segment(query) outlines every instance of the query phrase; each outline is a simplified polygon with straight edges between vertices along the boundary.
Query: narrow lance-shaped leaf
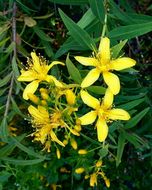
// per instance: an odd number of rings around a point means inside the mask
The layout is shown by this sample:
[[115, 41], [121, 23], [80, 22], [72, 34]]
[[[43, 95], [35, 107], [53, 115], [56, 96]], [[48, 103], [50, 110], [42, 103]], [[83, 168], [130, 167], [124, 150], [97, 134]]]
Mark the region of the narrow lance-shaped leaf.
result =
[[79, 70], [78, 70], [69, 58], [69, 56], [68, 54], [66, 61], [66, 65], [69, 73], [71, 77], [76, 83], [80, 84], [82, 80]]
[[48, 0], [51, 2], [65, 5], [77, 5], [84, 4], [88, 3], [88, 0]]
[[123, 109], [128, 110], [129, 110], [135, 107], [145, 101], [145, 98], [141, 98], [143, 99], [139, 99], [131, 101], [127, 103], [123, 104], [119, 106], [116, 106], [121, 108]]
[[123, 40], [125, 41], [122, 41], [118, 44], [112, 47], [111, 50], [112, 54], [112, 58], [115, 59], [117, 58], [120, 52], [124, 46], [127, 42], [127, 40]]
[[86, 47], [91, 50], [96, 51], [96, 46], [94, 41], [89, 35], [86, 31], [81, 28], [72, 20], [61, 10], [59, 8], [59, 12], [61, 17], [63, 21], [70, 33], [74, 40], [78, 42], [82, 47]]
[[104, 3], [103, 5], [103, 0], [89, 0], [90, 6], [92, 10], [92, 11], [97, 18], [103, 23], [104, 23], [105, 14]]
[[152, 31], [152, 22], [145, 22], [147, 23], [133, 24], [134, 25], [121, 26], [116, 28], [111, 31], [110, 30], [109, 37], [112, 38], [113, 38], [117, 40], [128, 39], [129, 39], [145, 34], [151, 31]]
[[118, 146], [117, 150], [116, 163], [117, 168], [121, 162], [121, 160], [123, 153], [125, 145], [125, 141], [126, 141], [123, 133], [120, 133], [119, 137], [118, 138]]
[[139, 121], [146, 115], [150, 108], [149, 107], [145, 109], [136, 115], [125, 124], [124, 128], [127, 128], [128, 129], [133, 127], [136, 126]]
[[45, 160], [42, 158], [30, 160], [20, 160], [7, 157], [6, 158], [2, 158], [2, 160], [6, 161], [12, 164], [19, 165], [31, 165], [39, 163]]

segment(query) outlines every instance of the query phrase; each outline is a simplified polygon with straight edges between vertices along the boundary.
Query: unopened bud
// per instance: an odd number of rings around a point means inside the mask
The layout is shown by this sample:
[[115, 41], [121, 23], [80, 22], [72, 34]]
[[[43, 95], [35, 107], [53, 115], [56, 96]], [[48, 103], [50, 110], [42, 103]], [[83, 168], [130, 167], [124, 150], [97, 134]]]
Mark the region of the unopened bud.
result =
[[80, 132], [82, 130], [81, 125], [75, 125], [74, 128], [77, 132]]
[[75, 104], [75, 101], [76, 97], [72, 90], [69, 89], [65, 91], [67, 92], [65, 93], [67, 102], [70, 106], [71, 105]]
[[57, 147], [56, 152], [57, 158], [60, 159], [61, 158], [61, 154], [59, 149]]
[[100, 160], [99, 159], [96, 163], [96, 167], [101, 167], [102, 165], [102, 161]]
[[87, 150], [83, 149], [80, 149], [78, 152], [78, 154], [82, 155], [87, 154]]
[[72, 137], [70, 142], [71, 144], [71, 146], [74, 147], [72, 148], [76, 150], [77, 148], [77, 143]]
[[80, 174], [84, 172], [86, 170], [82, 167], [75, 169], [75, 173]]
[[39, 104], [39, 100], [40, 101], [38, 97], [35, 95], [31, 93], [28, 93], [27, 97], [28, 95], [28, 97], [33, 103], [38, 104]]

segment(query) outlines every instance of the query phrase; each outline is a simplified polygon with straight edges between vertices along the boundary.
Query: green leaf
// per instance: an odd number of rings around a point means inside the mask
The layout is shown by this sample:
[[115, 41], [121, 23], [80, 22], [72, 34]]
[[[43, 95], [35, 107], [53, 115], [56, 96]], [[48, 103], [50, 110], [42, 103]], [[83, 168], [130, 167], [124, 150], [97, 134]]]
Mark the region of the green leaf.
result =
[[134, 100], [124, 104], [117, 106], [118, 107], [123, 108], [121, 109], [129, 110], [135, 107], [145, 101], [145, 98], [140, 99]]
[[11, 142], [12, 143], [10, 143], [7, 145], [6, 145], [0, 149], [0, 158], [8, 156], [14, 149], [16, 146], [15, 144]]
[[12, 42], [11, 43], [6, 49], [5, 52], [10, 54], [14, 49], [14, 48], [16, 45], [14, 41]]
[[94, 14], [101, 22], [102, 23], [104, 23], [105, 13], [105, 8], [104, 7], [103, 0], [89, 0], [90, 5], [91, 9]]
[[11, 138], [12, 140], [18, 148], [25, 152], [29, 155], [33, 155], [32, 156], [45, 159], [45, 157], [41, 155], [26, 147], [17, 140], [16, 138], [12, 137]]
[[49, 56], [47, 57], [53, 57], [54, 55], [53, 50], [51, 46], [51, 45], [52, 44], [47, 41], [42, 40], [41, 42], [47, 55]]
[[124, 128], [128, 129], [133, 127], [136, 126], [139, 121], [146, 115], [150, 108], [148, 108], [150, 107], [146, 108], [142, 111], [132, 118], [125, 124]]
[[72, 62], [69, 58], [69, 54], [66, 59], [66, 64], [69, 74], [74, 81], [79, 84], [81, 83], [82, 79], [79, 71]]
[[81, 46], [86, 48], [86, 47], [94, 51], [96, 51], [96, 46], [94, 41], [89, 35], [86, 31], [81, 28], [72, 20], [60, 9], [59, 8], [59, 12], [61, 17], [63, 21], [70, 33], [74, 40], [78, 42]]
[[0, 81], [0, 87], [2, 87], [6, 85], [7, 85], [7, 84], [10, 80], [12, 76], [12, 71], [11, 73], [7, 75], [2, 79]]
[[94, 13], [93, 15], [91, 8], [90, 10], [90, 7], [87, 11], [77, 23], [77, 24], [79, 27], [84, 29], [86, 27], [90, 25], [90, 23], [94, 21], [95, 19]]
[[98, 155], [99, 155], [101, 159], [105, 157], [108, 153], [108, 151], [109, 145], [107, 143], [107, 145], [100, 149]]
[[145, 34], [151, 31], [152, 31], [152, 22], [145, 22], [147, 23], [133, 24], [134, 25], [121, 26], [116, 28], [111, 31], [110, 30], [109, 37], [112, 38], [113, 38], [117, 40], [128, 39], [129, 39]]
[[0, 136], [3, 142], [7, 142], [8, 140], [8, 134], [9, 134], [8, 130], [8, 126], [7, 122], [6, 117], [3, 117], [2, 121], [0, 125]]
[[65, 5], [79, 5], [88, 3], [88, 0], [48, 0], [51, 2]]
[[122, 41], [118, 44], [112, 47], [111, 50], [112, 54], [112, 58], [115, 59], [117, 58], [120, 52], [127, 42], [127, 40], [123, 40], [125, 41]]
[[126, 141], [123, 133], [120, 133], [118, 139], [118, 145], [116, 159], [116, 166], [118, 167], [121, 162], [121, 160], [123, 153], [125, 145], [125, 143]]
[[10, 164], [21, 165], [31, 165], [39, 163], [45, 160], [44, 159], [44, 158], [35, 159], [31, 160], [19, 160], [7, 157], [1, 159], [8, 162], [12, 163]]
[[91, 86], [86, 89], [88, 90], [96, 94], [102, 95], [100, 94], [105, 94], [106, 89], [104, 88], [106, 87], [98, 86]]
[[39, 38], [45, 41], [52, 42], [52, 39], [41, 30], [38, 26], [33, 26], [35, 27], [31, 27], [35, 30], [33, 31], [39, 36], [37, 37], [41, 37]]
[[11, 37], [8, 37], [0, 41], [0, 47], [4, 45], [10, 38]]
[[12, 96], [11, 99], [12, 107], [16, 114], [17, 114], [24, 118], [27, 116], [23, 114], [20, 110], [18, 106], [14, 100]]
[[19, 74], [20, 75], [17, 63], [16, 64], [16, 60], [15, 56], [13, 56], [12, 63], [12, 69], [14, 73], [16, 78], [18, 78]]
[[123, 9], [120, 9], [118, 5], [112, 0], [108, 1], [110, 2], [111, 8], [112, 11], [115, 16], [120, 20], [124, 21], [124, 22], [129, 24], [133, 23], [133, 18], [128, 16], [129, 15], [125, 12], [121, 10]]
[[125, 131], [124, 130], [124, 135], [126, 139], [127, 140], [129, 140], [127, 141], [131, 143], [136, 147], [134, 148], [138, 148], [142, 145], [146, 145], [147, 147], [147, 143], [144, 141], [142, 141], [144, 140], [137, 135], [138, 134], [133, 133], [129, 133]]

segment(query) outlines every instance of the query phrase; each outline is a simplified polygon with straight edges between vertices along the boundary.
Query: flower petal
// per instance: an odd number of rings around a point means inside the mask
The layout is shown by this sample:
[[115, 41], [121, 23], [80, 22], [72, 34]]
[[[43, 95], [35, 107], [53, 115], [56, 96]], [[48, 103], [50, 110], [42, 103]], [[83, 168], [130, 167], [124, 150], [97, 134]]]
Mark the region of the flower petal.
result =
[[88, 66], [97, 66], [98, 64], [98, 60], [94, 58], [90, 57], [89, 57], [75, 56], [75, 59], [80, 63], [83, 65]]
[[80, 122], [81, 120], [81, 125], [87, 125], [92, 124], [95, 120], [97, 116], [97, 115], [96, 111], [91, 111], [79, 118]]
[[124, 57], [123, 58], [119, 58], [110, 62], [110, 66], [112, 70], [113, 69], [117, 71], [118, 71], [128, 68], [133, 67], [136, 63], [136, 61], [130, 58]]
[[118, 94], [120, 90], [120, 82], [118, 77], [116, 77], [118, 76], [114, 74], [109, 72], [103, 72], [103, 77], [105, 82], [108, 86], [111, 91], [114, 95]]
[[37, 79], [37, 75], [36, 72], [35, 72], [31, 70], [26, 71], [22, 70], [21, 69], [21, 74], [18, 78], [17, 80], [20, 81], [24, 81], [29, 82], [34, 80]]
[[38, 80], [34, 80], [34, 81], [28, 84], [24, 90], [23, 94], [23, 98], [26, 100], [28, 100], [29, 99], [28, 94], [28, 93], [35, 94], [33, 93], [37, 90], [39, 83], [39, 81]]
[[35, 120], [36, 121], [40, 123], [43, 123], [44, 124], [48, 122], [49, 120], [49, 114], [45, 108], [41, 106], [38, 106], [38, 109], [31, 105], [28, 107], [28, 110], [31, 115]]
[[96, 126], [97, 127], [97, 131], [98, 141], [101, 142], [105, 141], [106, 138], [108, 134], [108, 127], [105, 120], [103, 119], [98, 119]]
[[100, 69], [99, 71], [96, 67], [95, 69], [92, 69], [87, 75], [82, 82], [81, 85], [82, 88], [88, 87], [94, 83], [99, 77], [100, 75]]
[[31, 52], [32, 62], [33, 60], [33, 66], [34, 70], [38, 72], [39, 73], [41, 73], [42, 69], [41, 70], [40, 60], [38, 56], [37, 56], [35, 52]]
[[97, 100], [99, 99], [97, 99], [89, 94], [89, 93], [83, 90], [81, 90], [80, 95], [81, 93], [81, 97], [84, 103], [90, 107], [95, 109], [100, 106], [100, 102]]
[[109, 38], [105, 37], [103, 39], [102, 37], [99, 45], [99, 54], [101, 59], [105, 61], [108, 60], [110, 60], [110, 42]]
[[130, 118], [130, 116], [128, 112], [122, 109], [114, 109], [110, 110], [108, 114], [108, 118], [114, 120], [129, 120]]
[[55, 86], [63, 88], [61, 87], [64, 87], [62, 83], [55, 78], [55, 77], [51, 75], [47, 75], [46, 80], [48, 82], [54, 82]]
[[103, 99], [103, 104], [106, 109], [110, 108], [111, 107], [113, 102], [114, 96], [110, 89], [108, 88], [105, 93], [105, 95]]
[[54, 61], [48, 66], [48, 70], [50, 70], [54, 65], [58, 65], [59, 64], [64, 66], [65, 64], [62, 62], [58, 61]]
[[58, 144], [64, 147], [66, 146], [58, 139], [56, 135], [53, 131], [53, 130], [50, 131], [50, 135], [52, 139], [52, 141], [54, 141], [58, 143]]

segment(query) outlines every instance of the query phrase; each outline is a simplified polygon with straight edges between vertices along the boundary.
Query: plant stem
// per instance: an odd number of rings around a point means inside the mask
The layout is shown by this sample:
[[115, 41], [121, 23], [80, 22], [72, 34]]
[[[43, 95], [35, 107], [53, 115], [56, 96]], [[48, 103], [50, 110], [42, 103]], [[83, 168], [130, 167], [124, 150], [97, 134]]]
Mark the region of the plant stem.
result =
[[[13, 7], [12, 22], [12, 34], [13, 38], [12, 36], [12, 41], [15, 42], [14, 48], [13, 51], [13, 56], [16, 60], [16, 4], [15, 0], [14, 0]], [[14, 74], [12, 70], [12, 77], [10, 82], [10, 86], [7, 98], [5, 110], [4, 115], [5, 119], [7, 117], [10, 105], [10, 102], [13, 89], [14, 81]]]

